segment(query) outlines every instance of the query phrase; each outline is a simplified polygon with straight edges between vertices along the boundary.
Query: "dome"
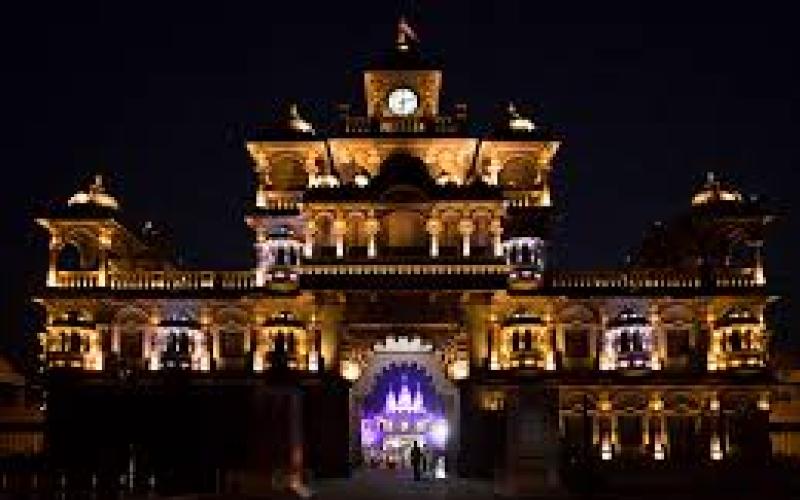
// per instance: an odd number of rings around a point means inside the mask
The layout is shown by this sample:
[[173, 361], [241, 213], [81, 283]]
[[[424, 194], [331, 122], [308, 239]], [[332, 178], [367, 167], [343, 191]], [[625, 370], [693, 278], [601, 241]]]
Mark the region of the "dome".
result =
[[712, 203], [727, 202], [742, 202], [743, 198], [740, 192], [729, 186], [725, 185], [716, 178], [713, 172], [708, 171], [706, 181], [702, 187], [696, 192], [692, 198], [692, 206], [700, 206]]
[[115, 198], [107, 193], [103, 184], [103, 179], [101, 175], [96, 175], [93, 183], [89, 188], [87, 192], [79, 191], [70, 198], [67, 203], [69, 207], [85, 205], [93, 205], [104, 208], [109, 208], [115, 210], [119, 209], [119, 203]]

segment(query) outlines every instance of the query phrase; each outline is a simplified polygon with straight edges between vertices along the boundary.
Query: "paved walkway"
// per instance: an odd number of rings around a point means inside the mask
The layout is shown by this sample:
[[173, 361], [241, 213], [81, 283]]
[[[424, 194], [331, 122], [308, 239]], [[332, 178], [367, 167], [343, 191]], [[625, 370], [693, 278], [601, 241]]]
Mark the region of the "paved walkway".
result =
[[487, 499], [493, 497], [491, 485], [487, 482], [457, 478], [445, 479], [414, 481], [410, 470], [397, 471], [383, 470], [356, 470], [350, 479], [319, 480], [314, 484], [315, 498], [322, 500], [352, 500], [371, 499], [382, 500], [409, 499], [418, 500], [437, 499], [458, 500]]

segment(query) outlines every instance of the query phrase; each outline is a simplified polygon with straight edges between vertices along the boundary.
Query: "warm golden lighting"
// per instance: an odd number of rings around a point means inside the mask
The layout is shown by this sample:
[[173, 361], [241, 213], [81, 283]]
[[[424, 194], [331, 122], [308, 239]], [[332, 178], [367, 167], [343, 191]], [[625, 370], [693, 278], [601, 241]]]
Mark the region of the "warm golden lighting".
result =
[[342, 377], [349, 381], [353, 382], [357, 380], [360, 376], [361, 372], [361, 368], [359, 364], [355, 361], [349, 360], [343, 360], [341, 363], [341, 373]]

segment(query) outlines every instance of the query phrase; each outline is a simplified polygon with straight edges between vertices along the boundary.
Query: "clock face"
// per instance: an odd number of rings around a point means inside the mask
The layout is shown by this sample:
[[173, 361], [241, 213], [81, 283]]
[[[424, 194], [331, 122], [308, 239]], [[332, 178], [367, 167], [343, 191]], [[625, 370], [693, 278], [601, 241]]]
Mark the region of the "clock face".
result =
[[401, 116], [409, 116], [417, 110], [419, 104], [419, 100], [417, 94], [409, 88], [396, 88], [388, 95], [388, 106], [392, 113]]

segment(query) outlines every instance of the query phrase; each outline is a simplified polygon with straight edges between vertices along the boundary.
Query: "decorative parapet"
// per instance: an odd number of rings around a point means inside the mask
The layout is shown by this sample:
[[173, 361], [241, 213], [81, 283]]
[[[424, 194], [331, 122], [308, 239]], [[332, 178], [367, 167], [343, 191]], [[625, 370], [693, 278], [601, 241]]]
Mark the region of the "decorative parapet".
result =
[[[611, 292], [631, 290], [763, 289], [764, 285], [750, 269], [724, 269], [704, 276], [697, 272], [679, 272], [643, 269], [623, 271], [554, 271], [535, 288], [544, 289], [585, 291], [595, 290]], [[260, 286], [257, 282], [255, 271], [136, 271], [108, 273], [106, 284], [102, 284], [100, 271], [56, 271], [55, 282], [47, 285], [52, 289], [168, 290], [240, 290], [257, 289], [271, 286], [270, 280]], [[407, 263], [389, 262], [324, 262], [303, 264], [297, 267], [295, 276], [273, 276], [277, 280], [287, 279], [293, 281], [299, 276], [386, 276], [399, 275], [426, 276], [493, 276], [499, 278], [512, 278], [512, 288], [519, 288], [513, 284], [512, 266], [501, 263], [471, 262], [467, 260], [439, 263], [411, 262]]]
[[100, 286], [100, 271], [57, 271], [56, 276], [56, 282], [49, 288], [80, 289], [105, 288], [115, 290], [188, 290], [211, 289], [229, 289], [238, 290], [256, 288], [255, 272], [251, 271], [137, 271], [108, 273], [107, 286]]

